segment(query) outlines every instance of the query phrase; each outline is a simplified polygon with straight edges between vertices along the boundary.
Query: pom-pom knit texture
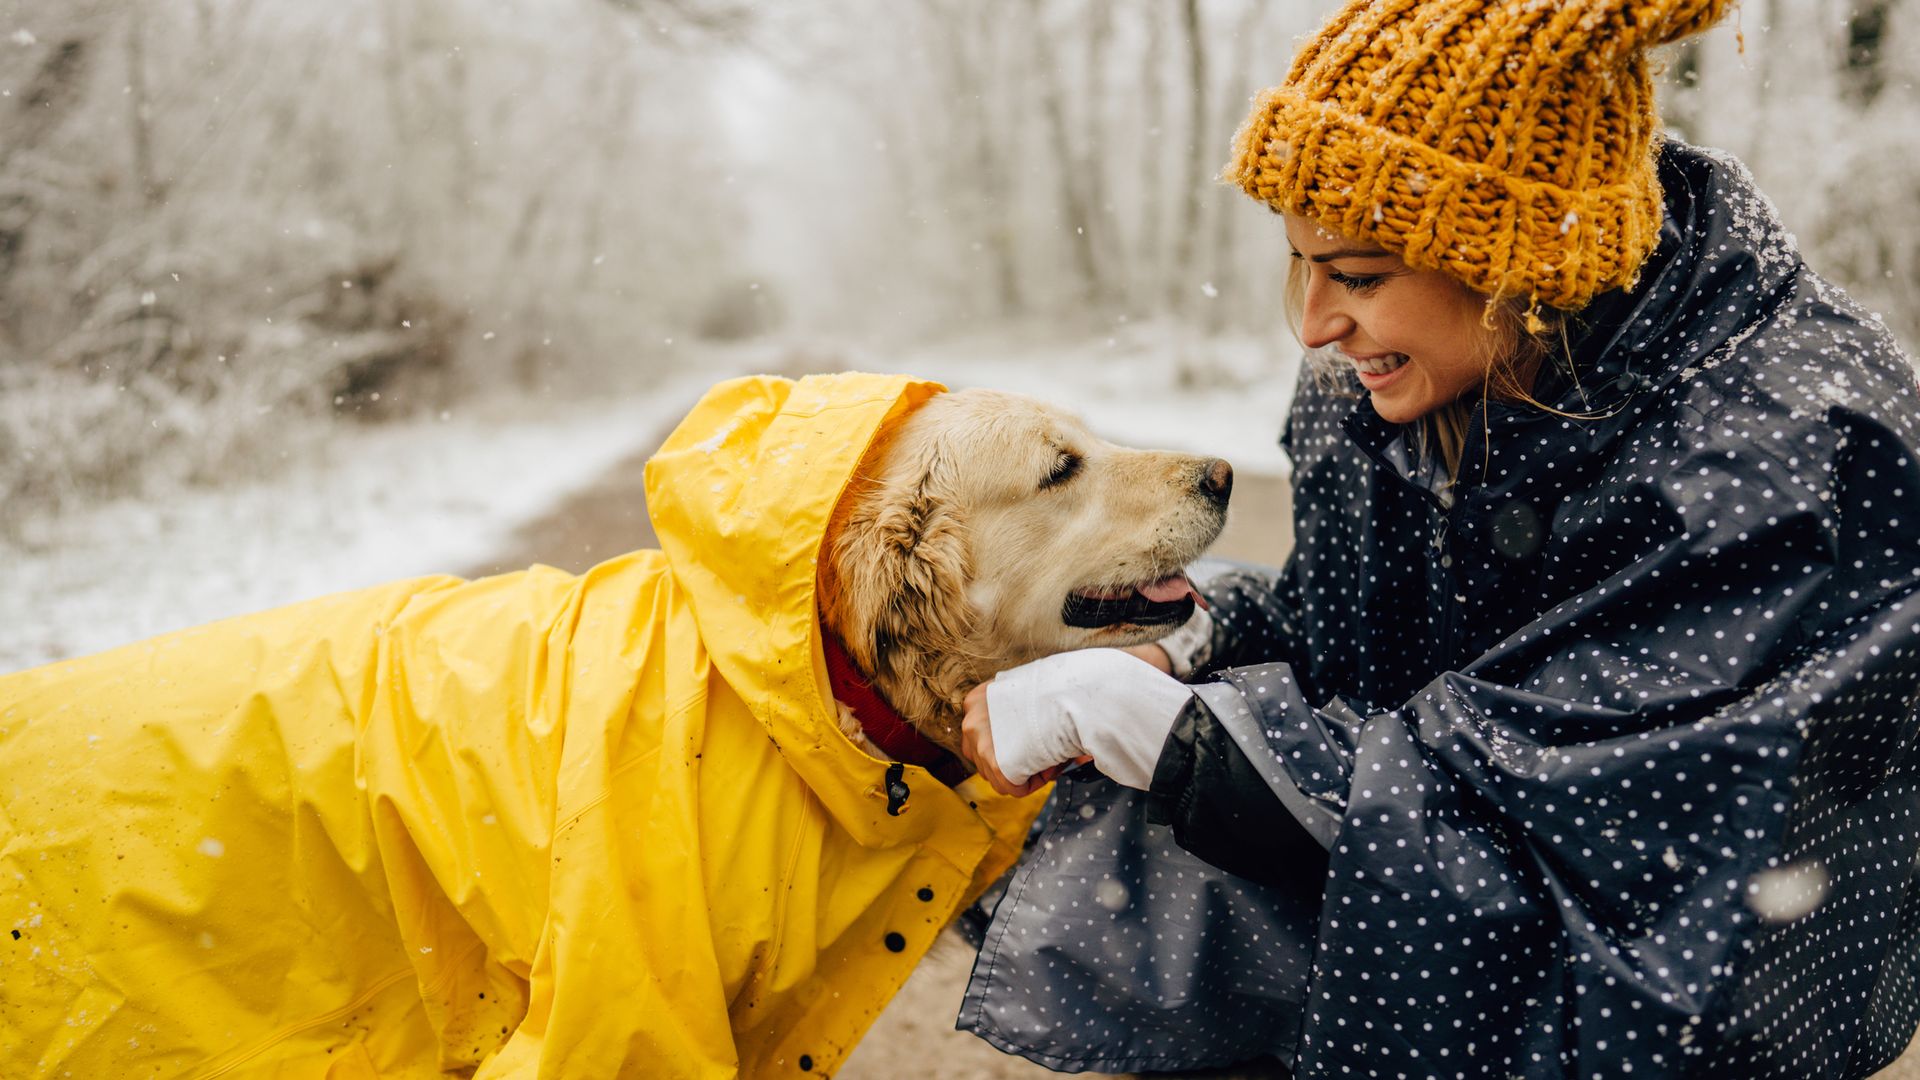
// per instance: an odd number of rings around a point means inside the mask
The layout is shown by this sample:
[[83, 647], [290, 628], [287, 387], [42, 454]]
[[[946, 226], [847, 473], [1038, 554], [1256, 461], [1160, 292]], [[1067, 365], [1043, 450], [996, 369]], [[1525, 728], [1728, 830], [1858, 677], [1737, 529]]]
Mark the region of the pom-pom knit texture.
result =
[[1439, 269], [1490, 297], [1518, 297], [1573, 311], [1602, 291], [1631, 284], [1658, 239], [1662, 203], [1652, 156], [1657, 127], [1647, 49], [1705, 29], [1722, 16], [1732, 0], [1353, 0], [1301, 47], [1285, 83], [1261, 93], [1239, 134], [1225, 177], [1277, 211], [1302, 215], [1343, 236], [1380, 245], [1417, 269]]

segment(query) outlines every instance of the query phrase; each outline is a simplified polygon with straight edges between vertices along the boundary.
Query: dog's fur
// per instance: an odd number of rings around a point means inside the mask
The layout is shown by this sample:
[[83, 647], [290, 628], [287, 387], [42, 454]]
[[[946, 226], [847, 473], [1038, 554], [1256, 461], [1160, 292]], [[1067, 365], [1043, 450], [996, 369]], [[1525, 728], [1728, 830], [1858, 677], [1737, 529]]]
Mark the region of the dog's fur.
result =
[[962, 697], [1001, 670], [1058, 652], [1094, 646], [1121, 646], [1153, 640], [1172, 628], [1121, 623], [1094, 629], [1072, 627], [1062, 619], [1063, 602], [1075, 590], [1119, 588], [1166, 578], [1200, 555], [1222, 529], [1231, 473], [1223, 461], [1184, 454], [1125, 449], [1093, 436], [1079, 418], [1026, 397], [985, 390], [961, 390], [938, 396], [882, 436], [836, 510], [822, 547], [818, 594], [825, 624], [900, 717], [946, 750], [958, 748]]

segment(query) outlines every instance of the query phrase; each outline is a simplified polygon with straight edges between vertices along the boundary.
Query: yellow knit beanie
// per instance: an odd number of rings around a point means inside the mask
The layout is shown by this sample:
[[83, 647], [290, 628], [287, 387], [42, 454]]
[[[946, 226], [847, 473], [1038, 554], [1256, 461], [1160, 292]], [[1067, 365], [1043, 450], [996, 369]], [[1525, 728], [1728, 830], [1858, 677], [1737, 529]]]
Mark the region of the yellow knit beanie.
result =
[[1657, 241], [1663, 206], [1652, 153], [1656, 124], [1646, 50], [1712, 26], [1734, 0], [1350, 0], [1300, 49], [1284, 85], [1262, 92], [1238, 136], [1226, 177], [1276, 210], [1303, 216], [1338, 234], [1380, 245], [1417, 269], [1439, 269], [1490, 297], [1523, 297], [1564, 310], [1578, 310], [1601, 291], [1630, 284]]

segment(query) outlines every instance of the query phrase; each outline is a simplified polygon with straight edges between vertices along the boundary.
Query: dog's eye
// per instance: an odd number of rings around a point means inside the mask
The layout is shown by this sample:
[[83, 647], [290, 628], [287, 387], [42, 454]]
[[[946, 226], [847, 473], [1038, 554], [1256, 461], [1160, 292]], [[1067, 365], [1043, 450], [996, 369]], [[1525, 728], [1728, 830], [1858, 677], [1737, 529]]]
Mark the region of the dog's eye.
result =
[[1042, 490], [1063, 484], [1077, 474], [1082, 464], [1082, 460], [1078, 455], [1068, 452], [1060, 455], [1050, 472], [1040, 485]]

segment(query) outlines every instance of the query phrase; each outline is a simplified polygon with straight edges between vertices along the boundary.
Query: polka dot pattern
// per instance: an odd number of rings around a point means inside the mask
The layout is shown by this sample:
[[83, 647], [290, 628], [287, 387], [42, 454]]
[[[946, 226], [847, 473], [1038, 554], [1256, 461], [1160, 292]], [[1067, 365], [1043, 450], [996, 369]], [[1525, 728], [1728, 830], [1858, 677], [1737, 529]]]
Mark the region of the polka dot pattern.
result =
[[1317, 896], [1262, 887], [1219, 870], [1177, 846], [1169, 830], [1145, 820], [1146, 796], [1084, 767], [1060, 778], [1046, 816], [989, 924], [957, 1024], [1001, 1048], [1057, 1069], [1129, 1072], [1203, 1068], [1293, 1051], [1312, 952]]

